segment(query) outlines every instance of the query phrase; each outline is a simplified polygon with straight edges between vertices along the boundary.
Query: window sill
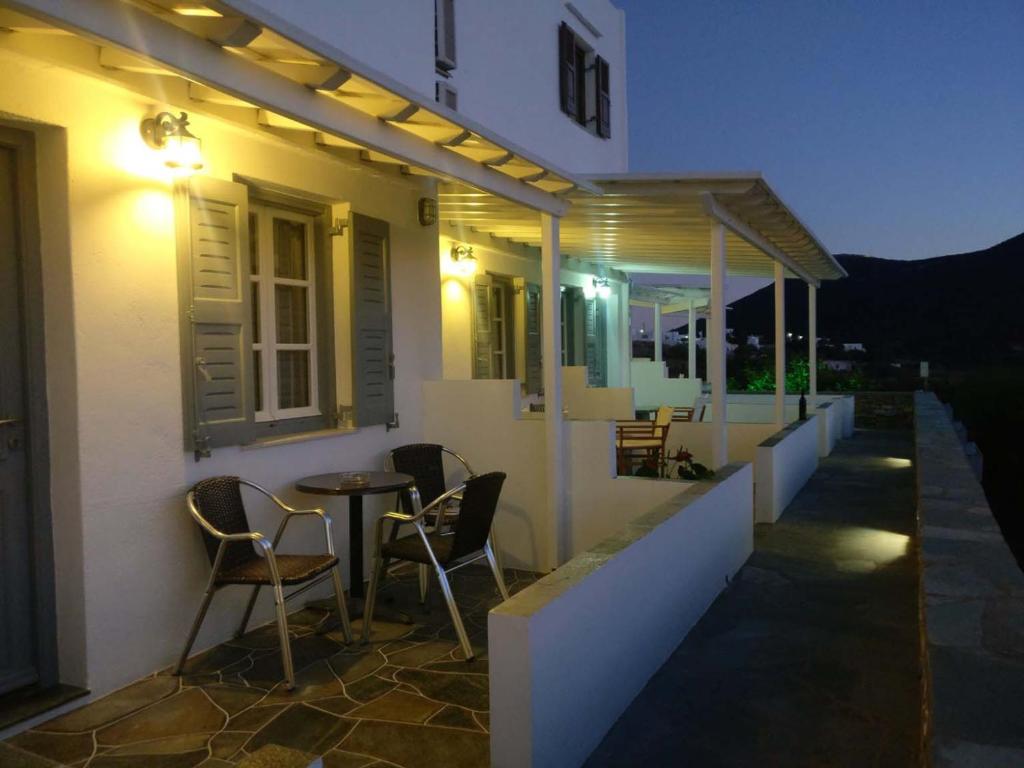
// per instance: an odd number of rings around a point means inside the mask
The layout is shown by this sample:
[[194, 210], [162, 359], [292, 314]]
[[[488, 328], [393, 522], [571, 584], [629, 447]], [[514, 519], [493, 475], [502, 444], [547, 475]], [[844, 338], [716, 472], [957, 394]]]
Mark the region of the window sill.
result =
[[353, 427], [342, 427], [340, 428], [324, 429], [263, 438], [251, 443], [241, 446], [242, 451], [254, 450], [296, 443], [301, 443], [327, 439], [357, 433], [360, 429]]

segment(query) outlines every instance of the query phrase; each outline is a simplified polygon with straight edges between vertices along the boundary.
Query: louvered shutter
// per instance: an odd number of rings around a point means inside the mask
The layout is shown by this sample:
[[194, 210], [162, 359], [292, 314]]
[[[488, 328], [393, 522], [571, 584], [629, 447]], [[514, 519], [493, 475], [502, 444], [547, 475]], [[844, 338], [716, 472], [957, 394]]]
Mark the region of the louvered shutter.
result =
[[604, 138], [610, 138], [610, 98], [609, 67], [607, 61], [598, 55], [595, 59], [595, 66], [597, 98], [597, 134]]
[[590, 299], [585, 301], [584, 333], [585, 337], [584, 352], [588, 375], [588, 385], [601, 387], [606, 386], [607, 379], [606, 362], [606, 308], [604, 300]]
[[394, 360], [392, 348], [389, 260], [389, 226], [387, 222], [354, 213], [351, 220], [352, 268], [351, 290], [354, 412], [356, 426], [362, 427], [394, 422]]
[[527, 284], [525, 290], [525, 385], [527, 394], [540, 394], [543, 388], [543, 381], [541, 335], [541, 294], [540, 287], [535, 284]]
[[478, 275], [474, 280], [473, 289], [473, 379], [494, 379], [493, 361], [494, 341], [493, 334], [493, 284], [489, 275]]
[[560, 104], [562, 111], [575, 118], [577, 113], [575, 36], [570, 27], [564, 21], [559, 27], [559, 82]]
[[186, 447], [196, 452], [197, 459], [215, 447], [240, 444], [252, 439], [254, 421], [250, 299], [247, 188], [240, 184], [204, 177], [195, 177], [177, 184], [175, 192], [182, 327], [183, 385]]

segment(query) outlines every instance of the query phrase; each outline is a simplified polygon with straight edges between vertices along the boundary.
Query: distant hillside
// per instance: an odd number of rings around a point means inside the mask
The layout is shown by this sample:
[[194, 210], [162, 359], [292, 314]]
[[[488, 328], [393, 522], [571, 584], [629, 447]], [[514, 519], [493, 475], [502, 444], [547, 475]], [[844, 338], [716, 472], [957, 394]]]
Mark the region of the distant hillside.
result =
[[[836, 342], [863, 342], [874, 360], [922, 359], [956, 365], [985, 363], [1024, 359], [1024, 233], [987, 249], [914, 261], [891, 260], [848, 254], [836, 255], [850, 277], [823, 283], [818, 294], [818, 335]], [[739, 338], [758, 333], [769, 342], [774, 331], [773, 290], [771, 285], [732, 304], [727, 321]], [[787, 279], [786, 294], [787, 332], [807, 334], [807, 290], [801, 281]]]

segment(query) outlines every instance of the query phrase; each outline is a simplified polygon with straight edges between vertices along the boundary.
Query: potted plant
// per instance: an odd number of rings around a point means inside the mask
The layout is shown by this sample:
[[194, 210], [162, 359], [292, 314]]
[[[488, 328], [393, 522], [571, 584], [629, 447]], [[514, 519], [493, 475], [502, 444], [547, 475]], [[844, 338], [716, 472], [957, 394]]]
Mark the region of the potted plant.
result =
[[693, 454], [687, 451], [684, 447], [680, 447], [671, 459], [677, 464], [676, 473], [679, 478], [689, 480], [705, 480], [714, 477], [714, 471], [704, 465], [694, 461]]

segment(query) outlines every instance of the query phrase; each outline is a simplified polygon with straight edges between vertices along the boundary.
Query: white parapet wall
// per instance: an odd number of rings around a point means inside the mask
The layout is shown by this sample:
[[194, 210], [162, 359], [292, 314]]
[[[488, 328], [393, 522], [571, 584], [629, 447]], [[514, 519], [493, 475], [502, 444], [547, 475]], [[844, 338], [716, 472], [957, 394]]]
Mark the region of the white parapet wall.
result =
[[820, 415], [815, 415], [802, 422], [795, 422], [765, 440], [758, 446], [754, 480], [756, 487], [754, 503], [755, 523], [774, 523], [818, 467], [819, 454], [819, 425]]
[[702, 379], [668, 378], [665, 363], [633, 359], [630, 366], [631, 384], [635, 392], [635, 401], [637, 405], [645, 407], [666, 405], [684, 407], [692, 407], [702, 391]]
[[634, 390], [630, 388], [588, 387], [586, 366], [567, 366], [563, 369], [563, 403], [569, 419], [592, 420], [630, 420], [635, 418], [634, 397]]
[[644, 685], [669, 656], [752, 552], [752, 468], [746, 464], [733, 464], [719, 471], [714, 481], [695, 484], [632, 521], [621, 530], [492, 610], [488, 620], [491, 720], [491, 764], [496, 768], [570, 768], [581, 765]]
[[832, 453], [838, 440], [843, 436], [843, 407], [840, 400], [834, 400], [819, 404], [816, 410], [818, 425], [818, 445], [819, 457], [826, 458]]
[[[666, 446], [669, 456], [673, 456], [680, 447], [693, 454], [695, 461], [710, 466], [713, 425], [707, 422], [672, 422], [666, 441]], [[755, 462], [757, 446], [777, 430], [773, 423], [737, 423], [729, 422], [727, 426], [728, 458], [730, 462]]]
[[842, 438], [847, 439], [853, 436], [855, 428], [855, 395], [846, 395], [835, 398], [841, 405], [843, 417], [842, 422]]
[[[477, 472], [500, 470], [507, 474], [495, 522], [498, 539], [507, 566], [542, 572], [556, 567], [560, 550], [570, 557], [628, 524], [632, 519], [689, 487], [685, 482], [616, 476], [613, 420], [566, 421], [565, 460], [568, 475], [565, 517], [558, 526], [548, 517], [546, 496], [547, 476], [544, 413], [522, 414], [518, 380], [454, 380], [424, 382], [424, 439], [442, 444], [462, 454]], [[557, 530], [561, 539], [554, 539]]]

